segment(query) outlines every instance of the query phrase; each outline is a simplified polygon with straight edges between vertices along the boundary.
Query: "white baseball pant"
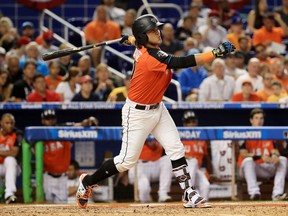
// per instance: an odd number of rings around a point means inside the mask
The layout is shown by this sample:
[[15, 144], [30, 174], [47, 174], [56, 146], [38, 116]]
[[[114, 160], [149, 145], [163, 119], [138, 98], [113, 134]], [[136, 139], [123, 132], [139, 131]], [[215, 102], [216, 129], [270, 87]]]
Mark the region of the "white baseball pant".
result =
[[44, 188], [45, 196], [46, 201], [54, 203], [67, 203], [68, 199], [67, 184], [68, 179], [67, 175], [64, 175], [64, 173], [61, 177], [57, 177], [57, 178], [51, 176], [46, 173], [44, 173], [43, 178], [43, 184]]
[[9, 156], [5, 158], [3, 164], [0, 164], [0, 176], [5, 178], [5, 199], [9, 197], [10, 196], [15, 194], [17, 190], [16, 185], [16, 178], [20, 173], [20, 168], [17, 163], [16, 158], [12, 157], [13, 156]]
[[163, 146], [168, 157], [172, 160], [177, 160], [183, 157], [185, 152], [183, 145], [180, 140], [178, 132], [175, 124], [164, 104], [165, 103], [160, 103], [158, 108], [149, 110], [140, 110], [135, 108], [136, 103], [131, 101], [127, 99], [125, 104], [122, 109], [122, 124], [123, 128], [122, 143], [121, 149], [119, 155], [114, 158], [114, 162], [118, 171], [123, 172], [133, 167], [136, 163], [140, 155], [141, 151], [146, 139], [150, 132], [154, 136], [159, 143]]
[[276, 165], [269, 163], [263, 163], [259, 164], [255, 163], [253, 159], [250, 157], [244, 159], [241, 165], [240, 174], [244, 176], [247, 183], [247, 187], [248, 193], [249, 195], [260, 194], [260, 189], [258, 184], [257, 183], [257, 177], [264, 178], [274, 177], [274, 185], [272, 195], [272, 199], [276, 196], [284, 193], [285, 183], [285, 179], [287, 167], [287, 160], [285, 157], [281, 156], [279, 158], [279, 163]]
[[[139, 198], [140, 202], [146, 202], [153, 201], [150, 199], [151, 187], [150, 183], [159, 181], [159, 188], [158, 192], [159, 200], [163, 200], [167, 197], [169, 192], [170, 192], [172, 179], [172, 167], [170, 159], [165, 155], [160, 158], [159, 160], [155, 161], [145, 161], [139, 160], [137, 164], [138, 182], [138, 186]], [[134, 185], [135, 171], [134, 167], [128, 171], [129, 178], [129, 182]]]
[[190, 159], [186, 159], [188, 165], [188, 169], [191, 177], [192, 186], [193, 184], [196, 188], [197, 191], [198, 189], [199, 194], [207, 199], [208, 199], [210, 190], [210, 184], [207, 178], [204, 173], [204, 172], [199, 169], [198, 162], [196, 158], [188, 158]]

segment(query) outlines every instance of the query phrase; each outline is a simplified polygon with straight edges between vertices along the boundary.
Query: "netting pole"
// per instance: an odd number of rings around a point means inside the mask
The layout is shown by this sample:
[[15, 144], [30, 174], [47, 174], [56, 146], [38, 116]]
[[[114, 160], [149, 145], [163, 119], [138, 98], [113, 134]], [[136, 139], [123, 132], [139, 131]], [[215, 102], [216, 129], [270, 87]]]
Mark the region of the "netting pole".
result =
[[31, 157], [30, 144], [25, 141], [27, 140], [23, 139], [22, 144], [22, 170], [22, 181], [23, 187], [22, 185], [23, 193], [23, 197], [24, 203], [30, 203], [32, 202], [32, 198], [31, 196], [32, 192], [31, 183]]
[[42, 141], [38, 141], [35, 145], [35, 155], [36, 165], [35, 163], [36, 169], [35, 173], [36, 177], [36, 202], [43, 202], [44, 200], [44, 196], [43, 179], [43, 162], [44, 146]]

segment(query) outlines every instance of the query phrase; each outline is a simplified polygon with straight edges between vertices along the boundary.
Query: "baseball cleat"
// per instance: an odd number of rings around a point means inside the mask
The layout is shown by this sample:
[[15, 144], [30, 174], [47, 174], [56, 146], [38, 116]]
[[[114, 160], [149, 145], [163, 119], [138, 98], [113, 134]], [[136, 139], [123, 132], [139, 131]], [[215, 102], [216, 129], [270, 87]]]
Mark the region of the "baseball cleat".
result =
[[189, 187], [191, 188], [187, 188], [184, 193], [184, 201], [186, 201], [187, 202], [183, 204], [184, 208], [209, 208], [213, 207], [211, 205], [207, 203], [207, 200], [199, 195], [197, 191], [192, 188], [194, 187]]
[[87, 186], [85, 187], [82, 182], [85, 177], [88, 174], [82, 174], [79, 179], [79, 185], [76, 194], [76, 201], [79, 207], [82, 208], [86, 208], [87, 206], [89, 197], [92, 195], [92, 186]]

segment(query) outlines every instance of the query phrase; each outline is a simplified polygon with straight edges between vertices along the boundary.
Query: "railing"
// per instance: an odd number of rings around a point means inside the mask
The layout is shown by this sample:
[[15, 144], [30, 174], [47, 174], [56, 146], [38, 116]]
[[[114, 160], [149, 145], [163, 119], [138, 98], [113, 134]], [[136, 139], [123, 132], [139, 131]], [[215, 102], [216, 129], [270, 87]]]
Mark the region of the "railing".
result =
[[183, 16], [183, 11], [181, 7], [179, 5], [171, 3], [149, 3], [148, 6], [144, 4], [139, 8], [137, 13], [137, 17], [141, 15], [142, 15], [143, 11], [146, 10], [150, 13], [152, 12], [151, 8], [172, 8], [176, 9], [179, 13], [180, 14], [180, 18], [184, 17]]

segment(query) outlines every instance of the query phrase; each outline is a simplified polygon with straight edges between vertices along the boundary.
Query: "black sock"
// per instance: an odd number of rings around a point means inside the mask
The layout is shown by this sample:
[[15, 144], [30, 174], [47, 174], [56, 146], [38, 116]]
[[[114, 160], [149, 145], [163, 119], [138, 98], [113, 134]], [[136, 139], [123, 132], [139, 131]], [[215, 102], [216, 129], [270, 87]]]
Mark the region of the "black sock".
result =
[[116, 167], [114, 163], [113, 159], [108, 159], [110, 160], [105, 161], [98, 170], [91, 175], [87, 175], [83, 180], [83, 185], [86, 186], [90, 186], [94, 185], [103, 180], [119, 172]]

